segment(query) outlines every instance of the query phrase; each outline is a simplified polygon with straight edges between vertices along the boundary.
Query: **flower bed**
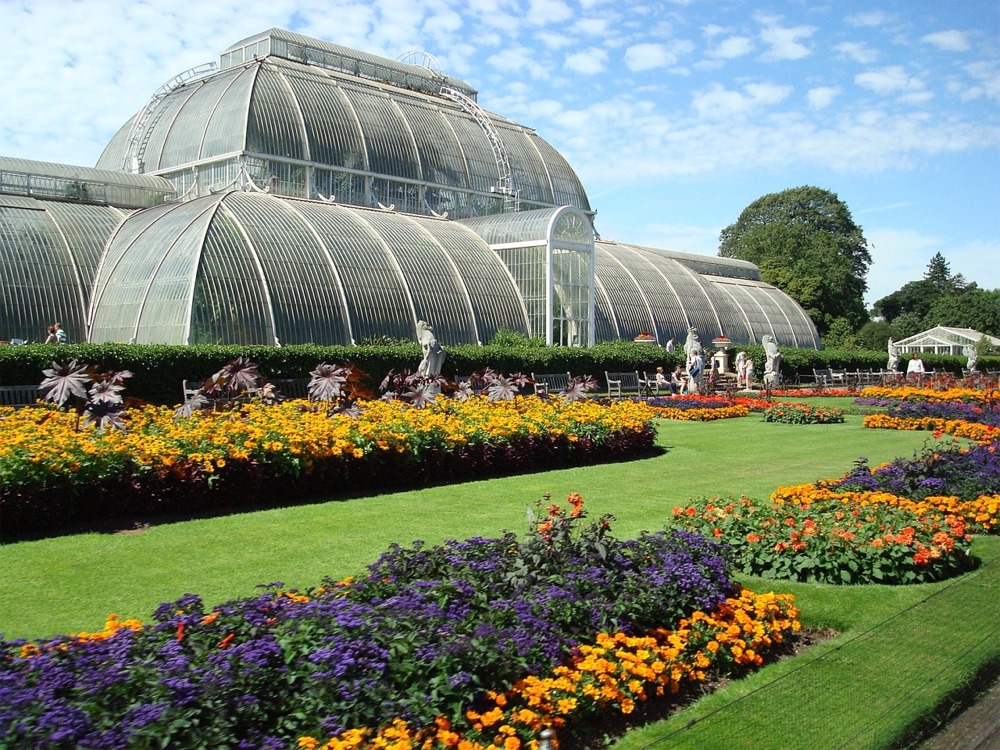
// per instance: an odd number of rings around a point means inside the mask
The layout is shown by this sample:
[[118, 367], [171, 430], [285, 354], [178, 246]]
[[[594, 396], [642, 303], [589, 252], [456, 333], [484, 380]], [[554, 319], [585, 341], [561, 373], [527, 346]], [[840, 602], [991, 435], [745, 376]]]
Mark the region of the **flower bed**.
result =
[[903, 508], [918, 514], [934, 513], [958, 516], [975, 532], [994, 533], [1000, 530], [1000, 462], [997, 458], [998, 444], [994, 442], [965, 449], [953, 445], [936, 448], [930, 446], [920, 455], [908, 460], [902, 459], [871, 469], [863, 457], [858, 460], [854, 469], [838, 479], [821, 480], [815, 483], [779, 488], [772, 496], [772, 500], [800, 505], [831, 501], [866, 505], [884, 505]]
[[524, 540], [510, 533], [496, 539], [472, 539], [431, 547], [393, 547], [358, 581], [332, 582], [306, 592], [281, 591], [277, 582], [255, 598], [228, 602], [207, 611], [198, 597], [190, 594], [158, 608], [150, 626], [110, 618], [105, 631], [33, 642], [0, 641], [0, 745], [43, 747], [231, 747], [264, 748], [317, 747], [316, 736], [335, 737], [328, 748], [380, 746], [371, 737], [434, 736], [435, 747], [482, 748], [498, 740], [512, 750], [537, 738], [538, 721], [568, 724], [609, 707], [625, 712], [647, 696], [678, 691], [681, 685], [752, 668], [799, 626], [791, 598], [742, 592], [733, 585], [717, 543], [679, 530], [648, 534], [626, 542], [612, 538], [609, 516], [585, 526], [581, 497], [571, 494], [568, 510], [554, 504], [542, 509]]
[[933, 418], [953, 421], [972, 422], [996, 427], [1000, 427], [1000, 408], [989, 408], [980, 403], [936, 401], [906, 401], [882, 398], [859, 398], [855, 399], [857, 405], [880, 407], [889, 416], [901, 418]]
[[171, 409], [154, 407], [127, 410], [120, 418], [128, 430], [77, 429], [76, 416], [53, 408], [0, 410], [4, 439], [0, 445], [0, 508], [7, 533], [42, 525], [126, 514], [146, 514], [254, 503], [276, 489], [294, 488], [296, 497], [328, 495], [338, 487], [350, 486], [354, 490], [390, 486], [405, 486], [632, 458], [652, 450], [654, 411], [644, 404], [625, 401], [604, 406], [595, 402], [519, 398], [491, 402], [479, 397], [463, 401], [441, 400], [419, 410], [399, 401], [364, 402], [358, 415], [332, 413], [299, 400], [275, 405], [248, 403], [223, 412], [200, 411], [178, 420]]
[[440, 717], [433, 727], [413, 728], [400, 720], [380, 730], [358, 730], [347, 732], [324, 743], [309, 736], [299, 739], [299, 747], [308, 750], [359, 750], [372, 747], [388, 747], [401, 742], [413, 747], [443, 748], [458, 747], [469, 750], [536, 747], [531, 741], [544, 729], [569, 727], [612, 711], [630, 715], [638, 705], [653, 698], [679, 694], [689, 687], [722, 675], [735, 676], [763, 664], [767, 656], [801, 628], [791, 595], [757, 593], [741, 588], [711, 613], [698, 612], [680, 621], [676, 630], [659, 629], [646, 636], [630, 636], [623, 633], [601, 633], [592, 644], [579, 645], [568, 663], [556, 667], [549, 675], [525, 677], [505, 692], [487, 691], [480, 707], [465, 713], [472, 728], [460, 735], [446, 718]]
[[772, 422], [792, 424], [821, 424], [844, 423], [844, 414], [843, 410], [833, 407], [822, 406], [816, 407], [805, 404], [791, 403], [777, 403], [764, 410], [763, 415], [765, 422]]
[[957, 419], [949, 419], [941, 417], [897, 417], [886, 414], [873, 414], [863, 417], [863, 427], [876, 429], [915, 430], [931, 431], [937, 433], [946, 433], [956, 437], [965, 438], [981, 443], [989, 443], [997, 440], [1000, 435], [1000, 429], [992, 425], [984, 424]]
[[746, 416], [750, 413], [748, 408], [737, 400], [731, 400], [716, 396], [701, 396], [680, 395], [667, 397], [658, 397], [646, 400], [654, 408], [657, 417], [671, 420], [690, 421], [708, 421]]
[[858, 503], [852, 495], [775, 494], [770, 502], [761, 503], [747, 498], [725, 502], [714, 499], [697, 501], [688, 507], [674, 509], [674, 522], [678, 527], [721, 539], [731, 547], [730, 560], [737, 569], [749, 575], [833, 584], [879, 583], [884, 584], [909, 584], [941, 580], [972, 569], [976, 563], [970, 553], [971, 539], [961, 518], [875, 503]]
[[992, 388], [976, 389], [957, 387], [949, 387], [941, 389], [924, 388], [912, 386], [900, 386], [896, 387], [865, 387], [858, 395], [863, 398], [888, 399], [899, 401], [924, 401], [957, 402], [988, 404], [995, 404], [1000, 403], [1000, 391]]

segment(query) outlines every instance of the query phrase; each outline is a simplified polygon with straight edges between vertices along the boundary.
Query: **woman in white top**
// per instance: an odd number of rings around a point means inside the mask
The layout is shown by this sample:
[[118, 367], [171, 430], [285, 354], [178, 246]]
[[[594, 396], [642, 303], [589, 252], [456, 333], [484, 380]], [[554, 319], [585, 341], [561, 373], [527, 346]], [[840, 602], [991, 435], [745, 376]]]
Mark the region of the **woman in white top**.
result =
[[907, 378], [918, 378], [925, 372], [924, 365], [920, 357], [918, 352], [914, 352], [907, 366]]

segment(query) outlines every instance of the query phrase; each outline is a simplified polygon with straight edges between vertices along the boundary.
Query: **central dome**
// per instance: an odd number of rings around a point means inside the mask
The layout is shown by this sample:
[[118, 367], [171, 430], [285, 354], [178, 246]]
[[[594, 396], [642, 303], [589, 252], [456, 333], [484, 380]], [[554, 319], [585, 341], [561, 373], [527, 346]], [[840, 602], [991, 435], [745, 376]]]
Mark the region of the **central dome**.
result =
[[397, 211], [460, 218], [564, 205], [591, 212], [587, 196], [574, 170], [558, 152], [531, 129], [478, 107], [475, 91], [465, 83], [420, 66], [392, 61], [274, 28], [234, 45], [222, 55], [220, 68], [176, 78], [160, 89], [138, 115], [119, 130], [97, 161], [99, 168], [136, 171], [165, 177], [175, 184], [179, 196], [189, 199], [250, 182], [273, 194], [365, 206], [394, 206]]

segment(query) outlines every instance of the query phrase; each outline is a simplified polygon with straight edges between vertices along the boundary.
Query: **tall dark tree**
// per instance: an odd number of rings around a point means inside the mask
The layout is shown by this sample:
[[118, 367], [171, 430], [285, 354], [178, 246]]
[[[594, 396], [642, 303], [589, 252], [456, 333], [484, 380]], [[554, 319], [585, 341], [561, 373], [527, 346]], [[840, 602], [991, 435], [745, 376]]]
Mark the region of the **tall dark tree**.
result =
[[825, 334], [836, 319], [844, 319], [853, 331], [869, 320], [863, 298], [867, 286], [865, 279], [872, 260], [862, 230], [853, 220], [847, 206], [833, 193], [813, 186], [803, 186], [761, 197], [749, 205], [734, 223], [723, 229], [720, 235], [719, 255], [751, 261], [760, 267], [762, 279], [784, 291], [806, 309], [821, 334]]
[[980, 290], [976, 284], [971, 284], [960, 294], [947, 294], [939, 296], [923, 319], [923, 327], [927, 329], [937, 326], [949, 326], [972, 329], [987, 334], [1000, 337], [1000, 290]]
[[923, 279], [929, 284], [940, 294], [951, 294], [963, 292], [966, 286], [963, 276], [959, 274], [951, 275], [950, 265], [939, 251], [930, 260]]
[[962, 295], [968, 287], [962, 274], [952, 274], [948, 262], [941, 253], [936, 253], [929, 261], [923, 279], [906, 283], [898, 290], [876, 301], [873, 306], [874, 313], [891, 323], [901, 316], [909, 314], [923, 320], [942, 296]]

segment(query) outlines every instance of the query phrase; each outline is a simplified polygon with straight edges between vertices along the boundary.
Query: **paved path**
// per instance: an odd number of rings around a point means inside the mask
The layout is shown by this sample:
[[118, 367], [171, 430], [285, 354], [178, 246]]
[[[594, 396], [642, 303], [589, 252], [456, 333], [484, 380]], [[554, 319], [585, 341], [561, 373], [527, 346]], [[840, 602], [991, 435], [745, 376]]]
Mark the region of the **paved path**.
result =
[[982, 696], [979, 700], [956, 717], [917, 750], [1000, 750], [1000, 678], [994, 682], [991, 689]]

